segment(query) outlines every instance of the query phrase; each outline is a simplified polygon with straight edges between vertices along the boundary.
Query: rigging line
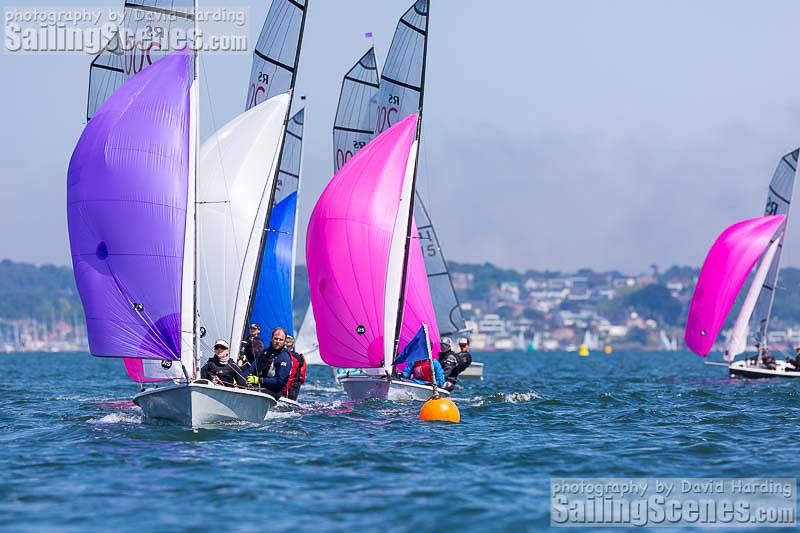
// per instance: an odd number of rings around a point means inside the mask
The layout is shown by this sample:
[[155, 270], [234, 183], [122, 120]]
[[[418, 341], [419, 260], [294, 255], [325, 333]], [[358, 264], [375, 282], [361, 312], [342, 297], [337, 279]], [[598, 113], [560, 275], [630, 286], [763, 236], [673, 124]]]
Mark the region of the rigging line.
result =
[[[222, 181], [225, 188], [225, 196], [226, 200], [221, 202], [196, 202], [201, 205], [207, 203], [225, 203], [230, 204], [230, 190], [226, 171], [222, 154], [222, 148], [220, 142], [216, 142], [216, 150], [223, 178]], [[202, 69], [202, 71], [206, 87], [206, 92], [208, 103], [208, 107], [214, 132], [213, 135], [219, 141], [217, 121], [215, 117], [214, 108], [210, 85], [208, 78], [207, 69]], [[234, 250], [237, 257], [240, 257], [238, 247], [238, 239], [236, 233], [236, 228], [234, 224], [230, 225], [233, 236]], [[201, 156], [198, 152], [197, 157]]]

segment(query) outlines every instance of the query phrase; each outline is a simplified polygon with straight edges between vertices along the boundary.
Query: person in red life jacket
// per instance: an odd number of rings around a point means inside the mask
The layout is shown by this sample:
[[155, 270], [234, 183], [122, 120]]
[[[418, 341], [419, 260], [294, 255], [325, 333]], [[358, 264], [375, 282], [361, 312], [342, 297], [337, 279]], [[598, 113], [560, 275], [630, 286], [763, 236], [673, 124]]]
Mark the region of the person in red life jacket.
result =
[[445, 382], [444, 372], [441, 365], [437, 359], [433, 359], [433, 372], [431, 369], [431, 362], [427, 359], [423, 359], [407, 365], [402, 374], [403, 379], [410, 379], [414, 382], [420, 384], [429, 384], [433, 382], [434, 375], [438, 387], [444, 386]]
[[306, 382], [306, 372], [307, 368], [305, 359], [303, 354], [297, 353], [294, 349], [294, 345], [295, 341], [293, 337], [287, 335], [286, 344], [286, 349], [296, 364], [296, 368], [293, 366], [293, 372], [288, 385], [287, 383], [288, 391], [286, 395], [289, 399], [296, 401], [300, 391], [301, 386]]
[[279, 327], [272, 331], [272, 341], [269, 347], [256, 357], [252, 365], [247, 371], [245, 376], [248, 384], [257, 385], [262, 391], [271, 395], [277, 399], [283, 394], [292, 373], [293, 359], [285, 349], [286, 333], [283, 328]]

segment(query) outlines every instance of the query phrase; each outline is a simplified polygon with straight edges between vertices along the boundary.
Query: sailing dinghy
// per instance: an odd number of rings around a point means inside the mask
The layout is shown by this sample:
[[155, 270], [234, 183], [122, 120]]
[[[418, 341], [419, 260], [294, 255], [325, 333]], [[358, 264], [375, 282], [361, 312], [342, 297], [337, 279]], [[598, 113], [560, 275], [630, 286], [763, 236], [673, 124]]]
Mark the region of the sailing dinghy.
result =
[[421, 250], [413, 235], [417, 234], [412, 214], [420, 126], [417, 115], [411, 115], [371, 141], [348, 161], [332, 179], [315, 205], [309, 224], [306, 254], [313, 307], [321, 355], [325, 363], [335, 367], [360, 369], [358, 374], [342, 377], [340, 381], [349, 397], [355, 401], [401, 397], [429, 399], [433, 387], [399, 380], [394, 374], [394, 358], [412, 340], [423, 323], [430, 324], [430, 338], [435, 343], [440, 340]]
[[[781, 254], [787, 225], [784, 219], [759, 255], [761, 261], [726, 344], [723, 355], [732, 377], [800, 377], [784, 360], [776, 360], [776, 370], [765, 368], [756, 357], [735, 361], [736, 356], [746, 351], [748, 339], [766, 348], [768, 343], [768, 327], [778, 283]], [[763, 218], [772, 217], [787, 217], [791, 203], [800, 148], [783, 156], [779, 162], [768, 188], [767, 200]], [[740, 284], [737, 278], [719, 278], [718, 267], [709, 266], [708, 276], [703, 276], [706, 267], [705, 263], [701, 275], [706, 289], [699, 291], [696, 287], [690, 310], [690, 320], [701, 322], [711, 320], [710, 314], [724, 311], [726, 317], [731, 306], [712, 309], [706, 307], [711, 298], [722, 298], [721, 289], [717, 285], [727, 279], [736, 281], [734, 300], [753, 267], [752, 263]], [[712, 248], [706, 260], [720, 262], [723, 258], [729, 263], [743, 262], [745, 267], [749, 258], [741, 257], [729, 257], [729, 247], [736, 239], [753, 240], [750, 244], [758, 250], [761, 243], [752, 231], [746, 231], [740, 226], [744, 221], [727, 229]], [[689, 322], [687, 322], [686, 338], [687, 346], [704, 357], [711, 348], [706, 337], [700, 343], [695, 330], [690, 336]], [[728, 244], [720, 243], [724, 235]], [[718, 303], [728, 303], [721, 299]]]
[[712, 246], [703, 265], [692, 299], [686, 326], [685, 342], [692, 351], [704, 357], [710, 352], [735, 301], [757, 263], [756, 271], [725, 347], [724, 354], [731, 376], [756, 377], [773, 377], [780, 374], [789, 377], [800, 377], [800, 372], [787, 372], [785, 363], [780, 360], [776, 370], [767, 369], [751, 359], [734, 361], [735, 357], [745, 351], [750, 321], [753, 314], [758, 296], [776, 257], [785, 229], [786, 215], [768, 215], [739, 222], [725, 229]]
[[[86, 315], [91, 354], [101, 357], [119, 357], [159, 364], [163, 369], [177, 367], [181, 375], [170, 384], [144, 391], [133, 399], [143, 409], [145, 421], [167, 421], [194, 428], [230, 421], [261, 422], [276, 402], [272, 396], [253, 390], [218, 386], [196, 378], [205, 357], [202, 349], [206, 335], [238, 341], [245, 326], [263, 240], [263, 228], [267, 228], [292, 97], [281, 93], [230, 122], [198, 150], [198, 58], [185, 51], [176, 51], [131, 74], [124, 84], [96, 108], [73, 153], [68, 176], [68, 217], [74, 272]], [[164, 375], [146, 380], [145, 364], [128, 372], [145, 382], [162, 380]], [[179, 15], [196, 25], [193, 7]], [[301, 29], [305, 19], [305, 4], [291, 3], [302, 7]], [[141, 9], [161, 9], [155, 6], [136, 6]]]

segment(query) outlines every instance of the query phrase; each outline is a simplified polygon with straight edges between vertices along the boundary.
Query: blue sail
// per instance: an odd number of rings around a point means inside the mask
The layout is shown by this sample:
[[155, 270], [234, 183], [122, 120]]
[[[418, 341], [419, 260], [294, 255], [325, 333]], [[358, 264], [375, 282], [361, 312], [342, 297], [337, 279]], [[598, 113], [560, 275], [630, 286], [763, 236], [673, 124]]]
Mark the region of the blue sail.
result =
[[294, 335], [292, 315], [292, 288], [295, 222], [297, 207], [297, 192], [293, 192], [274, 206], [270, 222], [270, 237], [266, 242], [251, 320], [251, 321], [260, 324], [265, 333], [278, 326], [283, 327], [289, 335]]

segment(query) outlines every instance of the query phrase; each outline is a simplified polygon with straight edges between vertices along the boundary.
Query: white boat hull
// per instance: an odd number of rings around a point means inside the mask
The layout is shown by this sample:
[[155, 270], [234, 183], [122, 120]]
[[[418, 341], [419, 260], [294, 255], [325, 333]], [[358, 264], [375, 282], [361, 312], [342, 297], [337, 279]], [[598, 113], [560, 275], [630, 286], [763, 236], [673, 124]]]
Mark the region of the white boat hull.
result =
[[800, 378], [800, 372], [794, 371], [793, 367], [790, 367], [785, 361], [781, 360], [776, 361], [777, 366], [775, 370], [771, 370], [757, 366], [752, 362], [748, 360], [740, 360], [732, 363], [728, 366], [730, 377], [752, 378], [756, 379], [761, 378], [773, 378], [777, 377]]
[[142, 392], [134, 397], [133, 402], [143, 410], [145, 423], [165, 422], [193, 428], [207, 427], [233, 421], [243, 421], [261, 424], [269, 411], [276, 405], [276, 400], [270, 395], [255, 391], [214, 385], [207, 382], [194, 382], [190, 384], [181, 384], [155, 388]]
[[484, 376], [484, 363], [478, 362], [472, 362], [469, 367], [460, 374], [458, 376], [459, 379], [476, 379], [483, 380]]
[[[383, 376], [353, 375], [339, 378], [339, 380], [348, 396], [351, 400], [357, 402], [373, 400], [411, 400], [426, 401], [433, 396], [433, 386], [418, 384], [413, 382], [391, 379]], [[449, 393], [443, 389], [439, 389], [440, 396], [448, 397]]]

